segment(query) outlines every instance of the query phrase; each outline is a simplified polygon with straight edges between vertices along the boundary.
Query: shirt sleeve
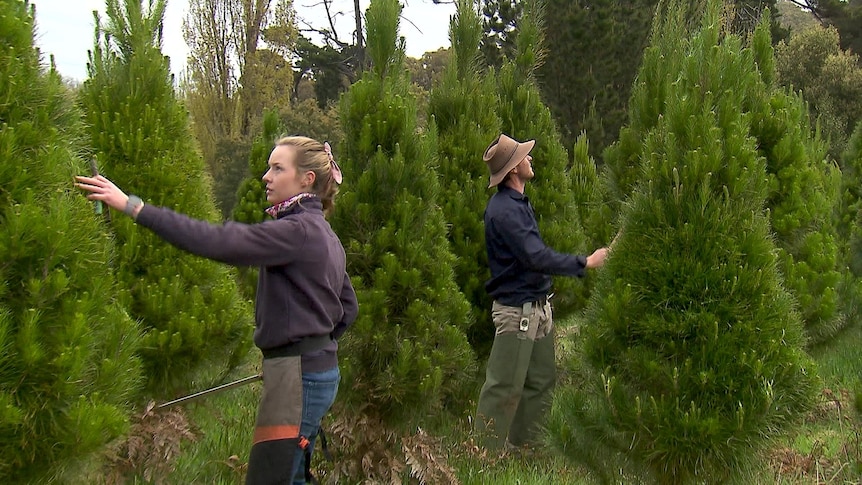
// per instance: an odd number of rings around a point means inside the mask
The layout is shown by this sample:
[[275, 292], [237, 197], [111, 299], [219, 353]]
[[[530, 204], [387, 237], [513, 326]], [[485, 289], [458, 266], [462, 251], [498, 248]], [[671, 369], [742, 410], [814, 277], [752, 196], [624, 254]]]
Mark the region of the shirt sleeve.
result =
[[499, 233], [504, 242], [511, 250], [514, 255], [525, 268], [532, 271], [548, 274], [583, 277], [587, 261], [584, 256], [557, 252], [547, 246], [541, 238], [533, 216], [526, 213], [508, 213], [501, 216], [499, 222]]
[[333, 338], [337, 339], [341, 337], [357, 318], [358, 314], [358, 304], [356, 294], [349, 277], [345, 271], [344, 280], [339, 298], [344, 309], [344, 315], [341, 321], [336, 323], [335, 327], [332, 333]]
[[192, 218], [161, 207], [145, 205], [138, 215], [136, 223], [150, 229], [166, 241], [178, 248], [197, 255], [236, 266], [271, 266], [287, 264], [295, 260], [300, 254], [306, 239], [305, 227], [301, 222], [291, 218], [263, 222], [258, 224], [246, 224], [231, 222], [219, 225]]

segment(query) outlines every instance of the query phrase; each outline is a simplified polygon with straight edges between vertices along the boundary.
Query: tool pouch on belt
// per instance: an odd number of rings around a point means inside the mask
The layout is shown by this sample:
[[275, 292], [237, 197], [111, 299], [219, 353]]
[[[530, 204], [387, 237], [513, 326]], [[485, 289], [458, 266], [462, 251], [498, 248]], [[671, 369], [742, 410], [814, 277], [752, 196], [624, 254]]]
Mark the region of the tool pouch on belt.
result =
[[302, 452], [299, 448], [302, 405], [302, 377], [300, 356], [267, 358], [263, 360], [263, 393], [258, 412], [246, 479], [248, 485], [287, 484], [292, 482], [292, 470], [295, 453]]
[[530, 320], [532, 313], [532, 302], [527, 302], [523, 304], [521, 314], [519, 325], [519, 330], [524, 337], [529, 329]]

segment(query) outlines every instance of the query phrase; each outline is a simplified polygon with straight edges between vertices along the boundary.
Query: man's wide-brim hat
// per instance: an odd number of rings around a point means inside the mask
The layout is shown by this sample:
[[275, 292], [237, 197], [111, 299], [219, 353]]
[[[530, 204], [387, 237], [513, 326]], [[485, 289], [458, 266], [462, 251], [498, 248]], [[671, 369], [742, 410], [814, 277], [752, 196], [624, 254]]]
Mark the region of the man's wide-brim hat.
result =
[[483, 155], [483, 159], [488, 166], [490, 173], [490, 179], [489, 188], [496, 186], [505, 179], [506, 175], [522, 161], [530, 152], [535, 144], [535, 140], [529, 140], [523, 143], [513, 139], [505, 134], [501, 134], [497, 139], [492, 142]]

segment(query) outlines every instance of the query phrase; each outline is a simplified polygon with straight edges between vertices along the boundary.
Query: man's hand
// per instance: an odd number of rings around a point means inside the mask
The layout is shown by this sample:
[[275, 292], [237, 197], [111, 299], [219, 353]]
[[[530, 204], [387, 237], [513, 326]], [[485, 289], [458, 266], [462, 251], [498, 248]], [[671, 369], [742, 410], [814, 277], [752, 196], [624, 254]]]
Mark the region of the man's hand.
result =
[[591, 255], [586, 258], [586, 268], [589, 269], [601, 267], [604, 263], [609, 253], [609, 249], [606, 247], [595, 250]]

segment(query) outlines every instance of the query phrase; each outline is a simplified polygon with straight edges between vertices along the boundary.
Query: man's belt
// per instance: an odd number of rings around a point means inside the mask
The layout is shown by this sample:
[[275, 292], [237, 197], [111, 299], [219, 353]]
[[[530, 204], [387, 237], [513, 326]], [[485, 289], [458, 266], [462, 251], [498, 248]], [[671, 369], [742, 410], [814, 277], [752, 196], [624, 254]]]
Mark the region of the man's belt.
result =
[[526, 332], [529, 328], [529, 323], [533, 308], [544, 307], [552, 296], [553, 298], [553, 292], [552, 294], [540, 297], [540, 298], [534, 301], [528, 301], [521, 306], [521, 316], [519, 324], [519, 330], [522, 332]]

